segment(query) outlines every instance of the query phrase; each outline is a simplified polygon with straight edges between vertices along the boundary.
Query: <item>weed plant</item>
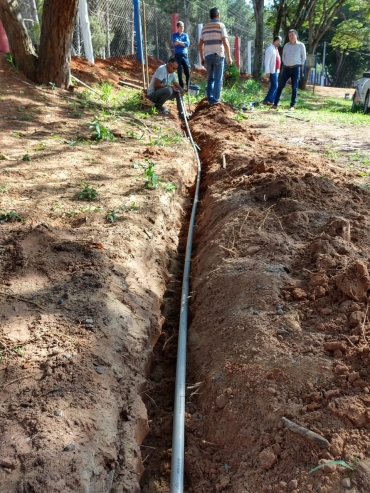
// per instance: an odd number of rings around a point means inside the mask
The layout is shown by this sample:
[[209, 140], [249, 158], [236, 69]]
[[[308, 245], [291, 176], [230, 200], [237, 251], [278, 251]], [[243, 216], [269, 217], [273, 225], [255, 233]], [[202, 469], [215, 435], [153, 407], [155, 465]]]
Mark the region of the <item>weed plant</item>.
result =
[[89, 200], [89, 201], [98, 199], [99, 195], [96, 189], [91, 187], [90, 183], [84, 182], [79, 184], [83, 187], [81, 192], [78, 193], [78, 198], [84, 200]]
[[170, 129], [163, 129], [159, 127], [156, 127], [158, 132], [157, 136], [152, 138], [153, 137], [149, 136], [149, 144], [153, 146], [169, 146], [179, 144], [182, 142], [182, 135], [178, 132], [174, 131]]
[[175, 191], [178, 187], [172, 182], [171, 181], [167, 182], [160, 180], [160, 185], [163, 187], [165, 192], [170, 192]]
[[252, 79], [246, 80], [238, 79], [235, 81], [225, 81], [224, 87], [222, 93], [222, 100], [227, 103], [231, 104], [233, 106], [243, 106], [244, 103], [258, 100], [262, 99], [262, 85]]
[[[140, 163], [135, 163], [134, 166], [136, 169], [140, 167], [143, 169], [143, 173], [144, 187], [152, 190], [156, 188], [159, 184], [163, 188], [165, 192], [171, 192], [179, 188], [171, 181], [167, 181], [163, 179], [159, 178], [154, 168], [155, 164], [157, 164], [152, 161], [148, 161], [150, 160], [145, 158], [146, 164]], [[136, 209], [136, 205], [133, 203], [131, 206], [131, 211]], [[133, 204], [135, 207], [135, 209], [133, 209]]]
[[154, 169], [155, 163], [148, 160], [146, 160], [147, 162], [147, 166], [142, 166], [143, 168], [144, 182], [144, 188], [155, 189], [157, 186], [158, 182], [158, 178], [156, 173]]
[[12, 54], [9, 52], [5, 54], [5, 58], [12, 66], [13, 70], [18, 71], [18, 69], [14, 61]]
[[236, 64], [233, 62], [231, 65], [227, 66], [226, 70], [225, 71], [228, 75], [229, 78], [235, 80], [240, 76], [240, 73], [238, 68]]
[[16, 221], [23, 221], [22, 217], [20, 215], [13, 211], [2, 211], [4, 212], [0, 212], [0, 223]]
[[90, 129], [94, 129], [96, 133], [93, 137], [93, 140], [97, 141], [102, 140], [114, 141], [115, 139], [114, 135], [113, 134], [106, 126], [102, 125], [98, 119], [96, 119], [91, 123], [90, 124]]
[[34, 150], [37, 151], [41, 151], [47, 148], [47, 144], [43, 142], [41, 142], [36, 146], [35, 146]]
[[100, 87], [100, 91], [102, 95], [103, 96], [101, 96], [104, 101], [110, 101], [114, 96], [113, 88], [114, 88], [113, 84], [109, 82], [103, 82]]

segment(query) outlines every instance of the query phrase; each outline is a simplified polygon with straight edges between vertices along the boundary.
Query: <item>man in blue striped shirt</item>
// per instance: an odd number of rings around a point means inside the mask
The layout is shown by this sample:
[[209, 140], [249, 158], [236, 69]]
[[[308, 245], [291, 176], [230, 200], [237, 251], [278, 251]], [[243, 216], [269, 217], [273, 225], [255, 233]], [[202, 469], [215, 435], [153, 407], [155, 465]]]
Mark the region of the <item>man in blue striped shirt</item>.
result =
[[219, 103], [221, 94], [223, 71], [224, 67], [225, 53], [227, 62], [230, 66], [232, 62], [229, 43], [225, 26], [220, 20], [220, 13], [217, 7], [213, 7], [210, 11], [210, 22], [203, 27], [201, 34], [199, 45], [199, 51], [202, 65], [206, 67], [207, 71], [207, 95], [209, 104], [211, 105]]

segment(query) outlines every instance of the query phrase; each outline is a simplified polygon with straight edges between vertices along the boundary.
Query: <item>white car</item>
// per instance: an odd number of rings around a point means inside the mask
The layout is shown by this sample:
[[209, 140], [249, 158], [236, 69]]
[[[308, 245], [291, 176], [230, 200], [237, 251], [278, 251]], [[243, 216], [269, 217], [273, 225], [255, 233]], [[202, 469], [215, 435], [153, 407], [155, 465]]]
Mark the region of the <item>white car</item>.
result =
[[363, 77], [359, 79], [353, 83], [353, 87], [355, 88], [355, 92], [352, 98], [352, 111], [360, 104], [363, 108], [363, 113], [365, 114], [370, 113], [370, 71], [367, 72], [363, 73]]

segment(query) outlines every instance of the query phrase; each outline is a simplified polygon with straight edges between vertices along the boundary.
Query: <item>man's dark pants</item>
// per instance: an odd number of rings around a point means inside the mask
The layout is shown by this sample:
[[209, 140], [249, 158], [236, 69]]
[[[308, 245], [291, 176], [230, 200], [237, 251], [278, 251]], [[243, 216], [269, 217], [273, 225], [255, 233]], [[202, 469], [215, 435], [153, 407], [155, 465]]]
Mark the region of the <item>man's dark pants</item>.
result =
[[162, 109], [164, 103], [169, 100], [176, 98], [177, 108], [179, 116], [183, 114], [180, 98], [180, 92], [175, 91], [172, 87], [165, 87], [156, 90], [149, 95], [148, 94], [148, 98], [154, 103], [156, 108], [160, 110]]
[[274, 102], [274, 106], [278, 105], [282, 92], [288, 81], [291, 78], [292, 91], [290, 107], [294, 107], [295, 105], [297, 96], [299, 79], [300, 79], [300, 73], [301, 65], [293, 67], [284, 67], [283, 71], [280, 78], [279, 83]]
[[186, 79], [186, 85], [189, 90], [190, 76], [189, 61], [187, 55], [181, 54], [175, 54], [175, 58], [177, 62], [178, 66], [178, 73], [179, 85], [183, 88], [184, 88], [184, 84], [182, 76], [182, 71], [184, 71]]

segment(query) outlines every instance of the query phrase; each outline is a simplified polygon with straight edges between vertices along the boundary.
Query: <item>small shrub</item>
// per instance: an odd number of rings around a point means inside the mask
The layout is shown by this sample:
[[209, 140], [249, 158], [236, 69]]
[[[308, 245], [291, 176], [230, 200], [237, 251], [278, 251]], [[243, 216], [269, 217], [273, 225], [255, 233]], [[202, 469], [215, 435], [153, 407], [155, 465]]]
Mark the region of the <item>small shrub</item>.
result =
[[135, 168], [141, 167], [143, 170], [144, 188], [155, 189], [157, 186], [158, 182], [158, 178], [155, 170], [154, 169], [155, 163], [151, 161], [148, 160], [150, 159], [145, 159], [145, 160], [147, 164], [137, 163], [133, 164]]
[[93, 136], [93, 140], [97, 141], [102, 140], [114, 141], [116, 139], [115, 138], [112, 132], [105, 126], [100, 123], [99, 120], [95, 119], [90, 125], [90, 129], [94, 129], [96, 133], [97, 134]]
[[22, 217], [15, 212], [13, 211], [2, 211], [4, 212], [0, 212], [0, 223], [16, 221], [23, 221]]
[[165, 192], [171, 192], [177, 189], [178, 187], [172, 182], [164, 182], [160, 184], [164, 189]]
[[83, 187], [81, 192], [78, 194], [78, 198], [84, 200], [95, 200], [100, 197], [96, 189], [92, 188], [90, 184], [86, 182], [84, 182], [79, 184]]
[[239, 69], [234, 62], [230, 65], [229, 64], [225, 70], [225, 71], [228, 75], [229, 78], [235, 79], [239, 77], [240, 76], [240, 72]]
[[106, 215], [106, 220], [109, 222], [114, 223], [117, 221], [119, 214], [123, 211], [120, 208], [116, 209], [109, 209]]
[[11, 64], [13, 69], [17, 71], [18, 69], [14, 62], [12, 54], [9, 52], [5, 54], [5, 59]]
[[43, 142], [41, 142], [33, 149], [36, 151], [41, 151], [47, 148], [47, 144]]

